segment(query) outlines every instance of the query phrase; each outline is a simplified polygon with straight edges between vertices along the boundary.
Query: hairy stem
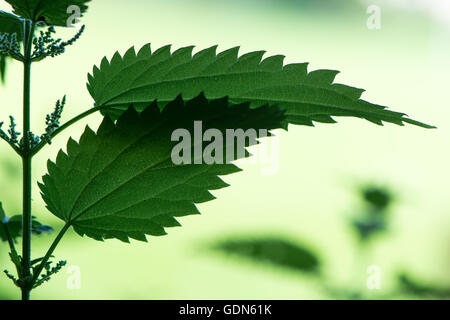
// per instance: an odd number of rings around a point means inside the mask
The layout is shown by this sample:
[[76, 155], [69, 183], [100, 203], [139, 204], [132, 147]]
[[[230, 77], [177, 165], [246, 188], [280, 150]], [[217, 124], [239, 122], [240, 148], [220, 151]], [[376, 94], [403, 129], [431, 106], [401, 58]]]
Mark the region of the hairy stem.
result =
[[24, 284], [21, 289], [22, 291], [22, 300], [29, 300], [31, 288], [28, 281], [31, 277], [30, 269], [31, 265], [31, 244], [32, 222], [32, 210], [31, 206], [32, 192], [32, 155], [30, 151], [30, 143], [29, 139], [30, 133], [30, 97], [31, 75], [31, 52], [32, 42], [35, 26], [33, 22], [26, 20], [24, 31], [24, 69], [23, 102], [23, 151], [22, 149], [23, 189], [22, 236], [22, 274], [18, 277], [22, 278]]
[[33, 286], [39, 277], [44, 267], [52, 255], [57, 246], [71, 225], [70, 223], [66, 223], [62, 229], [60, 231], [55, 239], [37, 268], [35, 270], [30, 284], [32, 288]]

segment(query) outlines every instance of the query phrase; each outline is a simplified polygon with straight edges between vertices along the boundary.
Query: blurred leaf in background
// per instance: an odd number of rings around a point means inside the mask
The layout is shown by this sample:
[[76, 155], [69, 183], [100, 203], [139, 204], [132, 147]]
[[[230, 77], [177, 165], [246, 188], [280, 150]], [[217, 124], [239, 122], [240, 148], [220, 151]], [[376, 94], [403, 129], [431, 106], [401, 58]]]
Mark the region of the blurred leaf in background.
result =
[[0, 300], [12, 300], [13, 298], [13, 296], [11, 295], [5, 294], [7, 293], [0, 292]]
[[281, 238], [271, 237], [263, 237], [255, 238], [247, 237], [239, 239], [220, 241], [213, 246], [213, 249], [229, 254], [239, 256], [259, 263], [261, 262], [273, 265], [279, 267], [288, 268], [292, 270], [311, 273], [319, 273], [320, 269], [320, 261], [316, 254], [310, 250], [293, 242]]
[[[320, 261], [316, 253], [291, 241], [278, 237], [253, 237], [249, 235], [240, 238], [217, 242], [213, 248], [222, 252], [246, 258], [258, 263], [264, 263], [293, 270], [301, 273], [321, 276], [313, 278], [325, 294], [335, 299], [362, 299], [366, 297], [367, 292], [360, 288], [353, 287], [353, 277], [344, 284], [333, 284], [332, 279], [325, 278], [323, 274], [319, 274]], [[357, 212], [351, 221], [351, 225], [358, 234], [358, 239], [361, 244], [366, 244], [368, 239], [377, 234], [382, 235], [387, 227], [389, 217], [388, 213], [394, 199], [393, 193], [387, 187], [383, 187], [373, 184], [365, 184], [357, 189], [357, 195], [361, 200], [363, 207], [355, 210]], [[395, 296], [396, 292], [383, 292], [383, 298]], [[359, 265], [351, 270], [352, 275], [359, 274]], [[366, 265], [366, 261], [362, 260], [363, 254], [354, 258]], [[370, 252], [365, 248], [364, 253]]]
[[[15, 242], [21, 236], [22, 230], [22, 215], [15, 215], [10, 218], [4, 217], [1, 223], [7, 227], [10, 234]], [[41, 223], [33, 216], [32, 226], [32, 230], [33, 234], [40, 235], [44, 233], [49, 233], [53, 231], [52, 227], [45, 225]], [[8, 239], [4, 228], [0, 228], [0, 240], [6, 242]]]
[[[4, 157], [4, 158], [0, 160], [0, 168], [4, 168], [3, 169], [2, 173], [6, 176], [1, 180], [8, 180], [7, 182], [9, 182], [9, 180], [19, 179], [21, 178], [22, 171], [21, 170], [21, 162], [16, 159], [8, 157]], [[2, 181], [3, 184], [6, 181]]]
[[359, 240], [364, 243], [375, 235], [383, 233], [387, 230], [388, 222], [388, 212], [394, 198], [392, 192], [387, 188], [374, 185], [366, 185], [359, 190], [359, 194], [362, 199], [363, 207], [352, 220], [351, 224], [358, 234]]
[[420, 281], [412, 277], [406, 273], [400, 273], [398, 276], [398, 280], [400, 288], [404, 293], [411, 294], [417, 296], [421, 298], [438, 299], [450, 299], [450, 286], [444, 286], [435, 284], [431, 285], [424, 282], [420, 280]]
[[340, 0], [249, 0], [245, 1], [256, 6], [276, 6], [305, 11], [317, 11], [330, 12], [330, 10], [351, 10], [356, 9], [361, 7], [362, 3], [358, 0], [348, 0], [344, 1]]

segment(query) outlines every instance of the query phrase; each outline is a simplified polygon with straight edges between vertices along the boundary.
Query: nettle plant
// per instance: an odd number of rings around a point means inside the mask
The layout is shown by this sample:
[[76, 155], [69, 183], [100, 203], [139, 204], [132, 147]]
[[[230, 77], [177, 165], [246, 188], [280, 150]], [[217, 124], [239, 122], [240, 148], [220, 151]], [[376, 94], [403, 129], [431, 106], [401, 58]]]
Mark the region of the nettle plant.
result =
[[[11, 260], [16, 269], [16, 275], [6, 270], [6, 274], [21, 290], [23, 299], [29, 299], [30, 291], [47, 281], [65, 265], [65, 261], [52, 262], [54, 251], [70, 227], [78, 234], [98, 240], [114, 238], [127, 242], [131, 239], [146, 241], [146, 235], [157, 236], [166, 235], [165, 228], [181, 225], [175, 218], [199, 213], [195, 204], [215, 199], [209, 191], [229, 186], [218, 177], [241, 171], [232, 161], [249, 156], [246, 147], [257, 144], [262, 136], [270, 136], [270, 129], [287, 129], [289, 124], [312, 126], [314, 122], [335, 123], [334, 116], [348, 116], [361, 118], [380, 125], [385, 121], [399, 125], [407, 123], [427, 128], [431, 126], [409, 119], [406, 115], [360, 99], [363, 90], [333, 82], [338, 71], [320, 70], [308, 72], [306, 63], [284, 64], [282, 55], [263, 58], [264, 50], [240, 55], [237, 47], [218, 53], [216, 46], [193, 53], [193, 46], [171, 51], [170, 45], [152, 51], [150, 45], [143, 46], [137, 53], [133, 47], [123, 55], [116, 53], [109, 61], [106, 57], [88, 76], [87, 87], [94, 101], [93, 107], [61, 125], [61, 117], [66, 101], [65, 97], [57, 102], [54, 111], [46, 117], [46, 132], [37, 136], [30, 130], [30, 76], [32, 64], [61, 54], [81, 36], [84, 26], [68, 42], [55, 38], [55, 27], [68, 27], [76, 13], [80, 17], [86, 12], [88, 0], [5, 0], [13, 7], [13, 13], [0, 12], [0, 40], [1, 68], [3, 74], [6, 59], [14, 59], [23, 63], [23, 125], [19, 134], [13, 116], [9, 121], [9, 129], [0, 130], [0, 137], [8, 143], [23, 161], [23, 214], [9, 218], [0, 205], [0, 237], [9, 244]], [[32, 158], [69, 126], [98, 111], [105, 117], [96, 131], [87, 127], [78, 142], [69, 138], [66, 152], [60, 150], [54, 162], [48, 160], [48, 172], [38, 184], [48, 210], [63, 221], [64, 225], [43, 257], [31, 257], [32, 235], [49, 231], [53, 228], [41, 224], [32, 214]], [[215, 143], [213, 147], [209, 144], [231, 129], [241, 133], [251, 129], [258, 134], [241, 144]], [[181, 129], [195, 135], [195, 123], [201, 123], [203, 130], [214, 129], [208, 139], [189, 139], [179, 148], [173, 134]], [[172, 161], [174, 150], [183, 154], [179, 158], [192, 161]], [[198, 161], [207, 152], [214, 161]], [[21, 237], [22, 253], [16, 250], [15, 244]], [[243, 139], [236, 133], [235, 140]], [[182, 134], [176, 137], [183, 140]]]

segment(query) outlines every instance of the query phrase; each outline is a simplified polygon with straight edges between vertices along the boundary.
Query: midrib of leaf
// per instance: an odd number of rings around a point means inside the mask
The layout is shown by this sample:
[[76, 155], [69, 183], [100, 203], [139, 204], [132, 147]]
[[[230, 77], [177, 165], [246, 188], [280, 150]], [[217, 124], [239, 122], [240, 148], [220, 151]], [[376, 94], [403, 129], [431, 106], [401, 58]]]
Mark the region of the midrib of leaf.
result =
[[[372, 111], [373, 110], [368, 110], [352, 103], [355, 102], [341, 94], [341, 98], [346, 98], [353, 104], [349, 104], [347, 108], [342, 107], [329, 104], [322, 104], [306, 100], [306, 98], [302, 103], [296, 100], [285, 98], [279, 99], [250, 96], [245, 96], [246, 92], [241, 95], [243, 96], [238, 96], [228, 95], [232, 102], [239, 102], [255, 100], [267, 102], [275, 104], [280, 102], [296, 104], [305, 104], [312, 106], [326, 107], [331, 109], [343, 111], [347, 111], [350, 109], [354, 111], [360, 111], [367, 114], [375, 114], [382, 109], [389, 112], [399, 115], [405, 115], [407, 114], [386, 110], [381, 107]], [[206, 76], [202, 77], [195, 77], [173, 80], [162, 81], [135, 87], [125, 91], [101, 104], [105, 106], [110, 102], [136, 89], [147, 89], [151, 90], [153, 86], [171, 83], [182, 82], [187, 80], [215, 78], [213, 76]], [[308, 88], [315, 90], [319, 89], [328, 91], [338, 95], [340, 94], [333, 90], [329, 90], [325, 88], [303, 84], [298, 84], [296, 86]], [[249, 91], [250, 92], [258, 90], [265, 90], [286, 88], [288, 86], [269, 86], [259, 88]], [[158, 102], [170, 102], [174, 98], [158, 98]], [[213, 99], [222, 97], [220, 95], [218, 96], [209, 96]], [[142, 100], [138, 100], [135, 102], [147, 102], [145, 98]], [[111, 104], [111, 106], [124, 104], [119, 102], [117, 103]], [[286, 114], [292, 114], [287, 109]], [[240, 75], [238, 74], [226, 74], [229, 75]], [[316, 113], [311, 112], [311, 116]], [[241, 74], [247, 74], [246, 72]]]
[[[80, 192], [74, 202], [69, 215], [69, 220], [71, 220], [74, 209], [78, 201], [86, 190], [95, 180], [100, 174], [104, 173], [105, 170], [110, 167], [125, 153], [131, 148], [142, 141], [145, 138], [147, 138], [153, 134], [155, 130], [162, 126], [161, 125], [166, 123], [166, 121], [158, 123], [150, 132], [149, 131], [146, 135], [140, 136], [135, 140], [131, 141], [131, 143], [125, 146], [123, 150], [119, 153], [108, 163], [100, 170], [93, 176], [91, 177], [89, 181]], [[104, 198], [112, 193], [141, 174], [142, 172], [134, 176], [130, 179], [113, 190], [97, 201], [86, 209], [82, 209], [80, 214], [72, 220], [78, 219], [78, 217], [82, 215], [98, 202], [104, 199]], [[89, 166], [89, 173], [92, 169], [93, 159], [96, 157], [94, 156], [90, 159]], [[99, 151], [100, 143], [97, 147], [96, 153]], [[163, 162], [168, 160], [166, 158]], [[144, 172], [149, 168], [147, 167]], [[155, 166], [152, 163], [151, 166]]]
[[[124, 208], [121, 208], [120, 210], [103, 215], [98, 215], [90, 217], [84, 220], [79, 221], [84, 221], [89, 220], [115, 215], [119, 212], [124, 211], [138, 205], [151, 199], [162, 199], [166, 200], [166, 199], [158, 197], [163, 193], [168, 191], [176, 187], [184, 184], [190, 181], [197, 176], [209, 171], [209, 168], [206, 166], [202, 166], [206, 170], [199, 172], [192, 176], [184, 180], [179, 180], [174, 184], [167, 188], [159, 191], [146, 199], [134, 204]], [[153, 166], [143, 170], [129, 180], [125, 182], [121, 185], [104, 196], [96, 201], [71, 221], [74, 222], [81, 216], [95, 205], [103, 200], [116, 191], [121, 188], [126, 184], [150, 170], [155, 170]], [[160, 163], [163, 163], [171, 158], [169, 157]], [[148, 218], [141, 218], [144, 220], [148, 220]], [[136, 220], [136, 217], [131, 218]], [[163, 214], [167, 216], [167, 213]], [[164, 169], [163, 167], [159, 169]], [[122, 216], [128, 218], [130, 217]], [[158, 164], [154, 165], [157, 166]]]
[[[304, 102], [299, 102], [294, 100], [288, 99], [283, 98], [283, 102], [292, 103], [292, 104], [301, 105], [305, 108], [309, 106], [315, 106], [328, 108], [333, 110], [337, 110], [345, 112], [350, 108], [345, 109], [341, 107], [329, 105], [330, 104], [322, 104], [305, 100]], [[236, 102], [242, 102], [238, 100], [254, 100], [263, 101], [267, 103], [271, 103], [276, 104], [281, 100], [273, 99], [256, 97], [246, 96], [241, 97], [230, 97], [230, 99], [237, 99], [231, 101]], [[351, 111], [359, 111], [365, 114], [376, 114], [376, 112], [368, 111], [362, 108], [352, 108]], [[401, 116], [405, 116], [407, 114], [382, 109], [385, 111], [397, 115]], [[287, 110], [285, 115], [298, 115], [294, 113]], [[312, 112], [307, 115], [316, 115], [316, 113]], [[271, 89], [276, 89], [276, 87], [271, 87]], [[309, 87], [306, 84], [305, 87]], [[352, 107], [356, 107], [354, 104]], [[398, 119], [397, 117], [392, 119]], [[270, 87], [265, 87], [268, 88]]]
[[[313, 116], [324, 115], [324, 109], [321, 113], [314, 110], [307, 111], [313, 107], [318, 107], [327, 108], [331, 111], [332, 110], [342, 112], [343, 115], [347, 115], [350, 110], [358, 112], [368, 120], [378, 124], [381, 122], [377, 119], [370, 119], [371, 115], [378, 117], [378, 112], [382, 110], [384, 111], [383, 118], [388, 119], [392, 122], [402, 125], [401, 121], [412, 123], [416, 123], [406, 118], [398, 118], [406, 115], [407, 114], [384, 109], [385, 107], [372, 105], [370, 108], [365, 108], [357, 104], [352, 100], [344, 95], [340, 95], [338, 92], [321, 87], [317, 87], [305, 84], [299, 84], [296, 86], [318, 90], [325, 90], [333, 94], [341, 96], [339, 98], [348, 100], [346, 107], [341, 107], [331, 103], [329, 104], [313, 102], [312, 100], [304, 99], [303, 101], [290, 99], [284, 97], [281, 99], [273, 99], [261, 97], [240, 95], [239, 97], [231, 95], [229, 97], [231, 102], [238, 103], [255, 100], [259, 102], [258, 104], [270, 103], [275, 105], [281, 102], [295, 104], [295, 109], [286, 109], [286, 115], [297, 116]], [[109, 101], [117, 99], [126, 94], [134, 89], [139, 89], [146, 88], [150, 90], [155, 85], [159, 86], [165, 83], [171, 83], [182, 82], [186, 80], [191, 80], [201, 78], [213, 78], [214, 76], [209, 77], [193, 77], [180, 80], [173, 80], [157, 82], [143, 86], [138, 86], [130, 90], [128, 90], [115, 97], [111, 98]], [[263, 87], [255, 90], [268, 90], [282, 88], [286, 88], [286, 86], [273, 86], [271, 87]], [[169, 102], [173, 99], [167, 98], [158, 98], [158, 101], [165, 103]], [[294, 110], [302, 105], [303, 109], [295, 113]], [[146, 99], [140, 100], [136, 99], [136, 102], [146, 102]], [[122, 103], [116, 103], [111, 105], [114, 109], [114, 105], [122, 105]], [[219, 96], [210, 96], [212, 99], [221, 97]], [[104, 104], [107, 105], [108, 101]]]
[[[308, 106], [326, 107], [335, 110], [346, 112], [350, 110], [363, 112], [365, 114], [372, 114], [376, 115], [378, 111], [383, 110], [401, 116], [406, 115], [403, 113], [395, 112], [387, 110], [383, 107], [375, 108], [369, 110], [358, 105], [351, 99], [334, 90], [321, 86], [315, 85], [315, 86], [305, 83], [298, 83], [295, 85], [264, 86], [262, 83], [259, 88], [255, 88], [250, 91], [278, 89], [297, 86], [307, 88], [314, 90], [324, 90], [348, 100], [346, 108], [331, 104], [322, 104], [306, 99], [302, 101], [285, 98], [279, 99], [274, 99], [259, 97], [246, 96], [245, 92], [237, 96], [230, 94], [229, 97], [233, 102], [241, 102], [255, 100], [262, 101], [275, 104], [281, 101], [298, 105], [303, 103]], [[100, 104], [105, 107], [112, 101], [118, 99], [134, 90], [143, 89], [153, 90], [151, 88], [162, 86], [169, 84], [181, 83], [185, 81], [200, 80], [206, 80], [213, 79], [217, 77], [223, 78], [247, 75], [254, 73], [262, 76], [267, 75], [273, 76], [278, 75], [282, 76], [282, 72], [253, 71], [253, 72], [218, 73], [206, 76], [196, 76], [186, 77], [168, 80], [154, 80], [141, 85], [132, 85], [127, 90], [123, 90]], [[134, 83], [139, 81], [140, 76], [155, 68], [153, 64], [135, 77]], [[170, 102], [174, 98], [163, 98], [158, 98], [158, 102]], [[286, 115], [297, 115], [287, 109]], [[123, 104], [118, 102], [110, 104], [111, 106]], [[114, 76], [105, 86], [106, 87], [114, 80]], [[322, 114], [320, 113], [314, 113], [312, 109], [309, 115]], [[210, 67], [215, 61], [205, 67], [203, 71]], [[220, 94], [219, 96], [211, 96], [208, 98], [221, 98]], [[133, 65], [125, 68], [124, 73], [126, 73], [126, 69], [134, 67]], [[138, 100], [135, 102], [149, 102], [145, 100]], [[176, 64], [171, 70], [180, 66]], [[159, 63], [161, 64], [167, 61], [165, 60]], [[302, 114], [305, 114], [305, 110], [302, 110]], [[395, 117], [390, 119], [396, 120]], [[306, 76], [303, 80], [307, 80]]]
[[165, 228], [180, 226], [175, 218], [199, 213], [196, 204], [216, 199], [210, 192], [229, 186], [219, 177], [241, 171], [235, 165], [227, 161], [250, 156], [245, 148], [258, 142], [246, 139], [244, 146], [237, 146], [239, 153], [229, 154], [229, 150], [235, 151], [235, 145], [222, 145], [225, 164], [195, 165], [195, 160], [201, 156], [195, 152], [196, 145], [207, 144], [203, 139], [190, 141], [189, 146], [193, 163], [179, 166], [170, 161], [172, 148], [179, 142], [171, 141], [170, 136], [174, 129], [184, 128], [194, 135], [193, 120], [203, 120], [203, 129], [216, 128], [224, 134], [227, 128], [256, 129], [258, 137], [265, 137], [258, 129], [285, 129], [283, 112], [277, 107], [250, 108], [248, 102], [237, 105], [231, 104], [227, 98], [211, 101], [200, 95], [194, 99], [186, 102], [179, 96], [162, 110], [155, 101], [140, 114], [132, 106], [114, 122], [107, 116], [95, 134], [88, 126], [77, 144], [72, 138], [67, 145], [67, 155], [61, 150], [54, 164], [51, 160], [48, 165], [49, 173], [44, 176], [44, 184], [39, 184], [45, 201], [49, 210], [72, 226], [78, 234], [88, 236], [97, 240], [115, 238], [128, 242], [129, 238], [146, 241], [146, 235], [158, 236], [166, 234]]
[[[165, 126], [170, 119], [165, 119], [162, 121], [158, 122], [156, 126], [153, 126], [149, 132], [144, 135], [139, 137], [124, 147], [122, 151], [115, 156], [115, 157], [93, 176], [90, 179], [77, 196], [72, 205], [68, 219], [72, 223], [82, 216], [96, 205], [115, 192], [130, 182], [142, 175], [152, 170], [154, 171], [160, 169], [166, 168], [171, 166], [160, 168], [156, 168], [171, 159], [170, 153], [155, 163], [151, 163], [146, 167], [145, 167], [127, 180], [116, 186], [101, 197], [83, 209], [77, 209], [80, 213], [74, 217], [71, 216], [74, 214], [75, 207], [84, 193], [91, 184], [95, 183], [95, 179], [110, 168], [114, 167], [114, 163], [124, 154], [129, 150], [139, 144], [144, 140], [150, 138], [154, 133], [158, 129]], [[168, 188], [158, 192], [145, 200], [140, 202], [147, 201], [151, 198], [158, 198], [158, 195], [184, 183], [189, 180], [208, 171], [208, 170], [200, 172], [195, 172], [196, 176], [191, 176], [188, 180], [177, 183]], [[220, 114], [215, 114], [208, 119], [208, 121], [220, 120]], [[91, 156], [89, 163], [89, 172], [91, 172], [94, 156]], [[95, 153], [97, 153], [101, 144], [98, 144]], [[98, 218], [103, 216], [96, 215], [91, 218]], [[74, 160], [74, 164], [78, 158], [78, 154]], [[125, 210], [123, 207], [119, 212]], [[197, 146], [194, 143], [192, 147]], [[129, 207], [137, 206], [135, 204]]]

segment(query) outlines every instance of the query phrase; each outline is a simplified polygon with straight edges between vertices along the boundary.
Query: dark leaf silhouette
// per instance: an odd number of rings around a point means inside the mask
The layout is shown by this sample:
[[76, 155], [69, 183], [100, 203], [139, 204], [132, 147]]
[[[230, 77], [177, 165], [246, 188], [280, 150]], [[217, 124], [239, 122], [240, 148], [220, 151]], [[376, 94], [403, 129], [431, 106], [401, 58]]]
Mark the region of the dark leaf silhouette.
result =
[[[155, 102], [139, 114], [132, 106], [115, 124], [107, 115], [96, 133], [87, 127], [78, 144], [72, 138], [67, 145], [68, 154], [60, 150], [55, 163], [48, 161], [48, 173], [40, 186], [43, 197], [50, 211], [73, 227], [77, 233], [99, 240], [107, 238], [116, 238], [126, 242], [131, 238], [146, 241], [146, 235], [160, 236], [166, 234], [165, 227], [180, 226], [175, 218], [199, 213], [195, 204], [215, 199], [209, 191], [229, 186], [218, 177], [241, 171], [236, 166], [225, 159], [233, 152], [234, 160], [249, 155], [245, 151], [245, 146], [256, 145], [259, 141], [246, 140], [239, 150], [231, 150], [223, 143], [223, 161], [209, 164], [203, 162], [196, 164], [195, 152], [191, 152], [192, 160], [187, 164], [174, 164], [171, 156], [173, 147], [179, 143], [170, 140], [174, 130], [183, 128], [194, 136], [194, 121], [202, 121], [203, 130], [213, 128], [223, 134], [230, 129], [254, 130], [282, 128], [284, 115], [278, 108], [265, 106], [255, 109], [249, 108], [249, 104], [230, 105], [227, 98], [210, 101], [201, 95], [185, 103], [180, 97], [165, 106], [161, 113], [159, 105]], [[192, 148], [200, 143], [192, 138], [188, 145]]]
[[5, 33], [12, 34], [16, 34], [16, 37], [19, 42], [22, 38], [22, 22], [20, 18], [14, 15], [7, 12], [3, 11], [0, 10], [0, 35]]
[[367, 187], [362, 191], [363, 193], [363, 197], [365, 201], [376, 209], [380, 211], [387, 209], [387, 207], [391, 204], [392, 200], [392, 196], [390, 192], [386, 189], [378, 187], [372, 186], [368, 187]]
[[[16, 241], [22, 234], [22, 215], [15, 215], [8, 219], [3, 221], [3, 222], [7, 227], [12, 239]], [[32, 230], [33, 234], [39, 235], [45, 233], [49, 233], [53, 231], [52, 227], [45, 225], [41, 223], [33, 216], [32, 225]], [[7, 242], [7, 237], [4, 228], [0, 226], [0, 240]]]
[[405, 273], [401, 273], [398, 277], [399, 284], [402, 291], [406, 293], [412, 294], [424, 298], [431, 298], [450, 299], [450, 284], [446, 287], [439, 285], [430, 285], [416, 279]]
[[259, 263], [265, 263], [298, 271], [315, 273], [319, 271], [320, 263], [316, 255], [308, 249], [290, 241], [279, 238], [269, 237], [250, 239], [252, 238], [230, 240], [219, 242], [212, 247], [215, 249], [230, 254], [240, 256]]

